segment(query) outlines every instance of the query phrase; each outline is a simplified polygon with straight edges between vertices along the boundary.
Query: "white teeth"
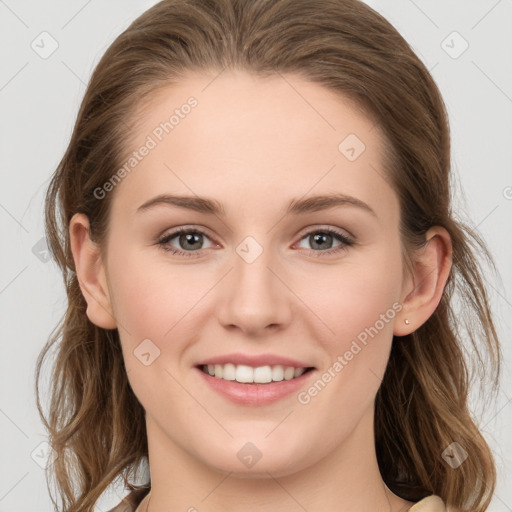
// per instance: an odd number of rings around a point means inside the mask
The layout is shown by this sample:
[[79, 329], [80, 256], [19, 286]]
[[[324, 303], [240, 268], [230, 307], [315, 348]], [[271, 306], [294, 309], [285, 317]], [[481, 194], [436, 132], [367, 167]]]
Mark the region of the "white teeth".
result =
[[[235, 381], [242, 383], [249, 383], [254, 382], [253, 377], [254, 372], [252, 367], [244, 365], [237, 365], [235, 373]], [[222, 378], [222, 374], [220, 377]], [[217, 378], [217, 371], [216, 376]]]
[[275, 381], [282, 381], [284, 378], [284, 371], [283, 366], [276, 366], [272, 367], [272, 380]]
[[228, 380], [232, 381], [236, 379], [236, 366], [230, 363], [228, 363], [224, 365], [222, 378], [226, 380]]
[[296, 368], [294, 371], [294, 378], [296, 378], [303, 374], [305, 372], [305, 368]]
[[284, 371], [284, 379], [286, 380], [290, 380], [294, 377], [294, 373], [295, 369], [292, 367], [287, 367]]
[[254, 369], [254, 373], [253, 378], [254, 382], [259, 383], [267, 383], [272, 381], [272, 370], [270, 366], [264, 366], [262, 367], [258, 367]]
[[211, 376], [222, 379], [232, 381], [236, 381], [242, 383], [256, 383], [261, 384], [286, 380], [290, 380], [301, 376], [306, 370], [306, 368], [285, 367], [281, 365], [277, 365], [273, 366], [267, 365], [254, 368], [247, 365], [235, 365], [231, 363], [227, 363], [223, 365], [219, 364], [203, 366], [203, 371]]
[[214, 367], [215, 372], [215, 376], [216, 376], [219, 378], [223, 378], [223, 365], [216, 364]]

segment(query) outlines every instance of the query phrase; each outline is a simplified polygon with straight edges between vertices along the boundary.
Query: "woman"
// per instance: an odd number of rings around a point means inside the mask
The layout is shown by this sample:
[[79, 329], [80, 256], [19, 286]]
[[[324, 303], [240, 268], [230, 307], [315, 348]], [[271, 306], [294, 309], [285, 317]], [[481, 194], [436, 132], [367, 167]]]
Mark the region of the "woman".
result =
[[[68, 149], [53, 178], [47, 194], [47, 229], [52, 251], [63, 272], [70, 304], [62, 325], [40, 355], [38, 370], [52, 345], [59, 341], [48, 420], [38, 405], [57, 456], [52, 467], [65, 511], [90, 512], [106, 488], [120, 476], [132, 492], [114, 511], [202, 510], [383, 510], [388, 511], [487, 510], [497, 478], [492, 455], [467, 407], [469, 361], [464, 358], [462, 331], [470, 324], [469, 338], [476, 358], [490, 356], [490, 382], [498, 382], [500, 350], [474, 248], [489, 256], [482, 240], [451, 216], [449, 127], [442, 98], [428, 71], [395, 29], [371, 8], [356, 0], [217, 0], [164, 0], [139, 17], [108, 49], [92, 75]], [[147, 459], [151, 481], [141, 486], [129, 482]], [[456, 315], [452, 299], [457, 292], [468, 316]]]

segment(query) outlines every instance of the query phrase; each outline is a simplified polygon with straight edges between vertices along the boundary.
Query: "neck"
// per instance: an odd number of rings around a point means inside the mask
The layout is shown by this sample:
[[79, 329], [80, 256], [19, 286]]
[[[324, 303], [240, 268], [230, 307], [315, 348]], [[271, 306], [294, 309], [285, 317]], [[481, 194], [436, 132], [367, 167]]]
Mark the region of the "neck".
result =
[[[365, 416], [342, 445], [335, 447], [323, 458], [306, 468], [296, 472], [284, 471], [263, 471], [240, 475], [233, 472], [222, 472], [204, 464], [170, 439], [147, 414], [146, 415], [152, 492], [148, 512], [163, 510], [183, 510], [191, 512], [212, 512], [220, 510], [227, 512], [246, 512], [250, 511], [273, 512], [277, 509], [287, 510], [302, 509], [312, 512], [331, 510], [346, 512], [378, 510], [384, 512], [405, 512], [412, 504], [391, 493], [382, 480], [378, 467], [373, 439], [373, 411]], [[145, 499], [137, 511], [146, 512]]]

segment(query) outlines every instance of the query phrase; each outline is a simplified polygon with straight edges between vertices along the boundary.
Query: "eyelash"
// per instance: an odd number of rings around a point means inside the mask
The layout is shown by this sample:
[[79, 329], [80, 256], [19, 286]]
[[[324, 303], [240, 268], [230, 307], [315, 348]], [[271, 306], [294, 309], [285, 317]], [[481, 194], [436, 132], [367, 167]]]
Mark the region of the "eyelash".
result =
[[[354, 240], [332, 228], [327, 228], [323, 229], [316, 229], [308, 232], [301, 237], [299, 242], [313, 234], [319, 233], [332, 235], [337, 240], [342, 243], [336, 247], [324, 251], [309, 249], [308, 251], [316, 257], [323, 257], [332, 255], [346, 250], [355, 244]], [[191, 257], [200, 256], [201, 250], [191, 251], [184, 251], [174, 248], [170, 248], [167, 244], [173, 239], [183, 234], [200, 234], [209, 238], [205, 232], [199, 229], [193, 228], [180, 228], [175, 231], [165, 235], [157, 240], [157, 245], [164, 251], [178, 256]]]

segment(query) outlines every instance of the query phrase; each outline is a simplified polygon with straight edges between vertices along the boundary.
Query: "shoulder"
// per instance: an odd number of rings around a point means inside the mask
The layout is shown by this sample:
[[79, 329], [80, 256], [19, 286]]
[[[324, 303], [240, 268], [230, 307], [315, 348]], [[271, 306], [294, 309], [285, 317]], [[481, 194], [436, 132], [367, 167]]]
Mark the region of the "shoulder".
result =
[[108, 511], [109, 512], [134, 512], [138, 506], [149, 492], [148, 488], [144, 488], [131, 491], [118, 505]]
[[[135, 512], [137, 507], [148, 493], [148, 489], [144, 489], [133, 490], [130, 494], [129, 494], [115, 507], [107, 512]], [[433, 495], [425, 498], [413, 505], [409, 510], [409, 512], [448, 512], [443, 501], [439, 496]]]
[[446, 507], [443, 501], [438, 495], [432, 495], [425, 498], [418, 502], [409, 509], [409, 512], [449, 512]]

